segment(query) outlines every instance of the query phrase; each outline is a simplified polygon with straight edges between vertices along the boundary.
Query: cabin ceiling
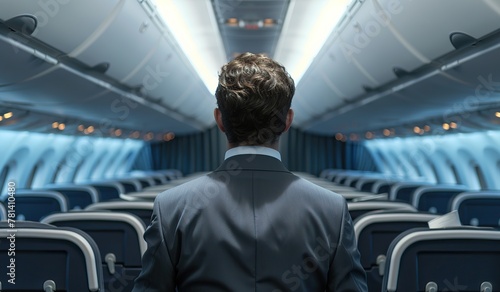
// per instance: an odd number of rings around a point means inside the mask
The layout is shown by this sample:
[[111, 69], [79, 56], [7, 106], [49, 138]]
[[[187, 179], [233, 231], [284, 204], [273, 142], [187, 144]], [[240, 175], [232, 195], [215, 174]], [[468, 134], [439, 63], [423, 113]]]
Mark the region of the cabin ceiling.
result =
[[[3, 0], [0, 4], [0, 115], [13, 112], [13, 118], [0, 120], [0, 129], [63, 133], [72, 135], [99, 134], [105, 136], [128, 137], [150, 140], [198, 132], [214, 125], [212, 113], [216, 100], [159, 15], [152, 1], [144, 0], [113, 0], [59, 1]], [[453, 125], [449, 132], [466, 132], [499, 128], [500, 107], [500, 2], [492, 0], [418, 0], [354, 0], [297, 85], [297, 91], [292, 105], [295, 111], [295, 126], [305, 131], [325, 135], [336, 135], [341, 139], [357, 139], [442, 133], [444, 123]], [[309, 11], [320, 11], [327, 0], [203, 0], [205, 4], [192, 13], [209, 13], [216, 21], [195, 24], [219, 36], [225, 58], [224, 62], [243, 52], [263, 53], [276, 58], [288, 68], [296, 65], [287, 63], [287, 55], [300, 53], [300, 46], [290, 45], [287, 40], [315, 33], [306, 29], [298, 15], [307, 7], [317, 7]], [[157, 0], [179, 5], [187, 0]], [[64, 123], [63, 131], [53, 124]], [[91, 126], [95, 133], [84, 133]]]

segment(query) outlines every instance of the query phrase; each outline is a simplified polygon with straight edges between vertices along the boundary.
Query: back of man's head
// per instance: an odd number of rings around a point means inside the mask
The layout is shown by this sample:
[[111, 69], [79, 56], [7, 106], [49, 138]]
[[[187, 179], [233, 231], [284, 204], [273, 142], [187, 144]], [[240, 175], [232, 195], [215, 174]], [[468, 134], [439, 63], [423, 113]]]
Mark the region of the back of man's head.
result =
[[283, 66], [262, 54], [244, 53], [222, 67], [219, 77], [219, 84], [216, 91], [217, 104], [222, 116], [222, 123], [229, 143], [236, 145], [269, 145], [274, 144], [285, 130], [287, 116], [295, 90], [294, 82]]

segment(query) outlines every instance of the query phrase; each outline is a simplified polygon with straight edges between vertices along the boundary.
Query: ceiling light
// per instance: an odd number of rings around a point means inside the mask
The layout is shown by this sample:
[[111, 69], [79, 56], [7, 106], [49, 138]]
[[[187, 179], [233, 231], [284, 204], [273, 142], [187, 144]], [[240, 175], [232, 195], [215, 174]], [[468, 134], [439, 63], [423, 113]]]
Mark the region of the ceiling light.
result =
[[374, 134], [371, 132], [366, 132], [365, 137], [366, 139], [370, 139], [374, 138]]
[[85, 129], [84, 125], [80, 125], [76, 128], [79, 129], [77, 130], [81, 132], [85, 130]]
[[495, 116], [498, 118], [500, 118], [500, 112], [495, 112]]
[[58, 128], [59, 124], [58, 122], [53, 122], [52, 125], [53, 130], [54, 129]]
[[175, 134], [172, 132], [170, 132], [163, 135], [163, 140], [168, 142], [169, 141], [173, 140], [175, 138]]
[[8, 112], [6, 113], [2, 116], [6, 119], [8, 119], [12, 117], [13, 115], [13, 113], [12, 112]]
[[335, 137], [337, 141], [341, 141], [344, 137], [345, 136], [341, 133], [337, 133], [335, 136]]
[[275, 59], [284, 65], [297, 84], [329, 37], [336, 26], [344, 14], [352, 0], [336, 0], [334, 1], [291, 1], [283, 26], [281, 36], [278, 43], [275, 55]]
[[154, 138], [154, 134], [152, 132], [148, 132], [148, 133], [144, 135], [144, 140], [149, 141], [153, 139]]
[[424, 131], [427, 132], [429, 132], [431, 129], [431, 127], [427, 125], [424, 126]]
[[121, 129], [117, 129], [114, 131], [114, 135], [118, 137], [120, 137], [122, 134], [122, 130]]
[[226, 24], [228, 24], [230, 26], [238, 26], [238, 19], [236, 18], [229, 18], [228, 20], [227, 18]]
[[139, 131], [136, 131], [132, 132], [130, 136], [132, 136], [130, 137], [136, 139], [140, 137], [140, 133]]
[[200, 5], [200, 1], [172, 0], [155, 1], [157, 11], [167, 26], [169, 31], [174, 37], [183, 52], [206, 86], [210, 93], [214, 93], [218, 83], [218, 72], [223, 64], [227, 62], [225, 52], [212, 6], [211, 1], [203, 1], [203, 5]]
[[445, 129], [446, 131], [450, 129], [450, 125], [447, 123], [443, 123], [442, 128], [443, 126], [444, 131]]
[[95, 129], [93, 126], [89, 126], [86, 130], [86, 132], [91, 133], [93, 133]]
[[388, 136], [390, 136], [391, 132], [389, 129], [384, 129], [383, 131], [383, 135], [387, 137]]
[[416, 126], [413, 128], [413, 132], [417, 134], [420, 133], [421, 130], [420, 127]]
[[458, 127], [457, 123], [453, 122], [450, 123], [450, 128], [455, 129]]
[[57, 128], [61, 131], [63, 131], [65, 128], [65, 124], [64, 123], [60, 123]]
[[0, 121], [4, 120], [3, 119], [3, 116], [0, 116]]

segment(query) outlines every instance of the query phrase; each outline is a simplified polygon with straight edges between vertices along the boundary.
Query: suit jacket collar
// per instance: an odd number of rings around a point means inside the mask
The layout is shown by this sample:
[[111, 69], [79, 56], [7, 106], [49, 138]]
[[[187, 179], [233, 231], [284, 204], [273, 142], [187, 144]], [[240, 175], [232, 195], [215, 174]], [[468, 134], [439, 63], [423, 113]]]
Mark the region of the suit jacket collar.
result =
[[259, 170], [274, 171], [289, 172], [289, 170], [285, 167], [281, 161], [273, 157], [265, 155], [253, 154], [245, 154], [233, 156], [225, 160], [214, 172], [223, 171], [248, 170]]

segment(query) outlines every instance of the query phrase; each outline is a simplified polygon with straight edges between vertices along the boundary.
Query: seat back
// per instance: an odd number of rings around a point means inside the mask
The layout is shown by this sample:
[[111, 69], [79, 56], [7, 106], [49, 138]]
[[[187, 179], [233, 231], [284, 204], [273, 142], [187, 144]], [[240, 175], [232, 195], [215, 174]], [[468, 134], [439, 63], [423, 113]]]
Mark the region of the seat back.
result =
[[[16, 222], [14, 229], [5, 222], [1, 222], [0, 227], [0, 262], [5, 263], [0, 274], [0, 280], [2, 291], [50, 291], [43, 287], [52, 281], [57, 289], [51, 291], [104, 291], [102, 268], [100, 264], [100, 254], [97, 246], [90, 236], [79, 230], [71, 228], [60, 228], [37, 222]], [[14, 245], [15, 253], [11, 252]]]
[[420, 182], [399, 182], [392, 185], [389, 192], [389, 200], [393, 200], [391, 201], [397, 200], [409, 203], [411, 204], [412, 202], [413, 194], [416, 189], [422, 186], [430, 185], [434, 185], [430, 183]]
[[364, 214], [358, 217], [354, 222], [355, 235], [360, 253], [361, 257], [361, 263], [367, 275], [367, 282], [369, 291], [380, 291], [381, 289], [387, 251], [391, 243], [398, 235], [407, 230], [419, 227], [428, 227], [427, 222], [439, 216], [436, 215], [408, 212], [377, 211]]
[[[17, 190], [15, 196], [15, 218], [9, 218], [18, 221], [28, 220], [26, 221], [38, 221], [45, 216], [53, 213], [64, 212], [68, 212], [68, 205], [66, 197], [62, 194], [56, 191], [38, 190]], [[8, 205], [8, 197], [3, 201]]]
[[[385, 274], [381, 291], [401, 292], [414, 291], [462, 291], [466, 292], [479, 291], [498, 291], [500, 284], [500, 238], [500, 231], [489, 229], [456, 228], [458, 229], [414, 229], [404, 232], [392, 242], [387, 254]], [[490, 284], [494, 289], [482, 289]]]
[[85, 185], [87, 185], [91, 186], [97, 190], [99, 194], [99, 200], [100, 202], [104, 202], [119, 199], [121, 194], [122, 194], [126, 193], [125, 188], [121, 183], [117, 182], [90, 182]]
[[449, 212], [450, 206], [454, 196], [460, 193], [467, 191], [467, 189], [465, 186], [455, 185], [438, 185], [434, 186], [422, 186], [416, 189], [413, 195], [412, 200], [412, 205], [420, 211], [433, 213], [438, 214], [445, 214]]
[[488, 227], [500, 228], [500, 191], [482, 191], [480, 192], [465, 192], [455, 196], [451, 204], [451, 210], [457, 210], [459, 215], [460, 220], [463, 225], [481, 226]]
[[133, 281], [139, 274], [141, 270], [141, 259], [143, 254], [146, 250], [146, 243], [142, 238], [145, 230], [145, 226], [141, 219], [134, 215], [126, 213], [114, 212], [84, 212], [74, 212], [55, 214], [46, 217], [42, 222], [58, 226], [78, 228], [91, 236], [99, 248], [101, 255], [101, 262], [103, 266], [104, 282], [106, 288], [110, 291], [116, 290], [119, 286], [121, 291], [131, 291], [133, 287]]
[[354, 220], [359, 216], [368, 212], [379, 210], [407, 211], [412, 212], [417, 212], [416, 208], [406, 203], [401, 202], [383, 201], [364, 201], [360, 202], [348, 202], [348, 209], [351, 216], [352, 220]]
[[144, 222], [145, 226], [148, 226], [150, 222], [154, 203], [152, 202], [146, 202], [124, 201], [118, 201], [114, 202], [105, 202], [93, 204], [88, 206], [85, 210], [92, 211], [98, 211], [107, 210], [121, 212], [130, 213], [135, 215], [141, 219]]
[[77, 209], [75, 210], [83, 209], [89, 205], [95, 203], [99, 202], [99, 194], [95, 187], [90, 186], [80, 185], [50, 185], [44, 187], [45, 190], [49, 190], [56, 191], [63, 194], [66, 198], [68, 202], [68, 208], [71, 210]]

